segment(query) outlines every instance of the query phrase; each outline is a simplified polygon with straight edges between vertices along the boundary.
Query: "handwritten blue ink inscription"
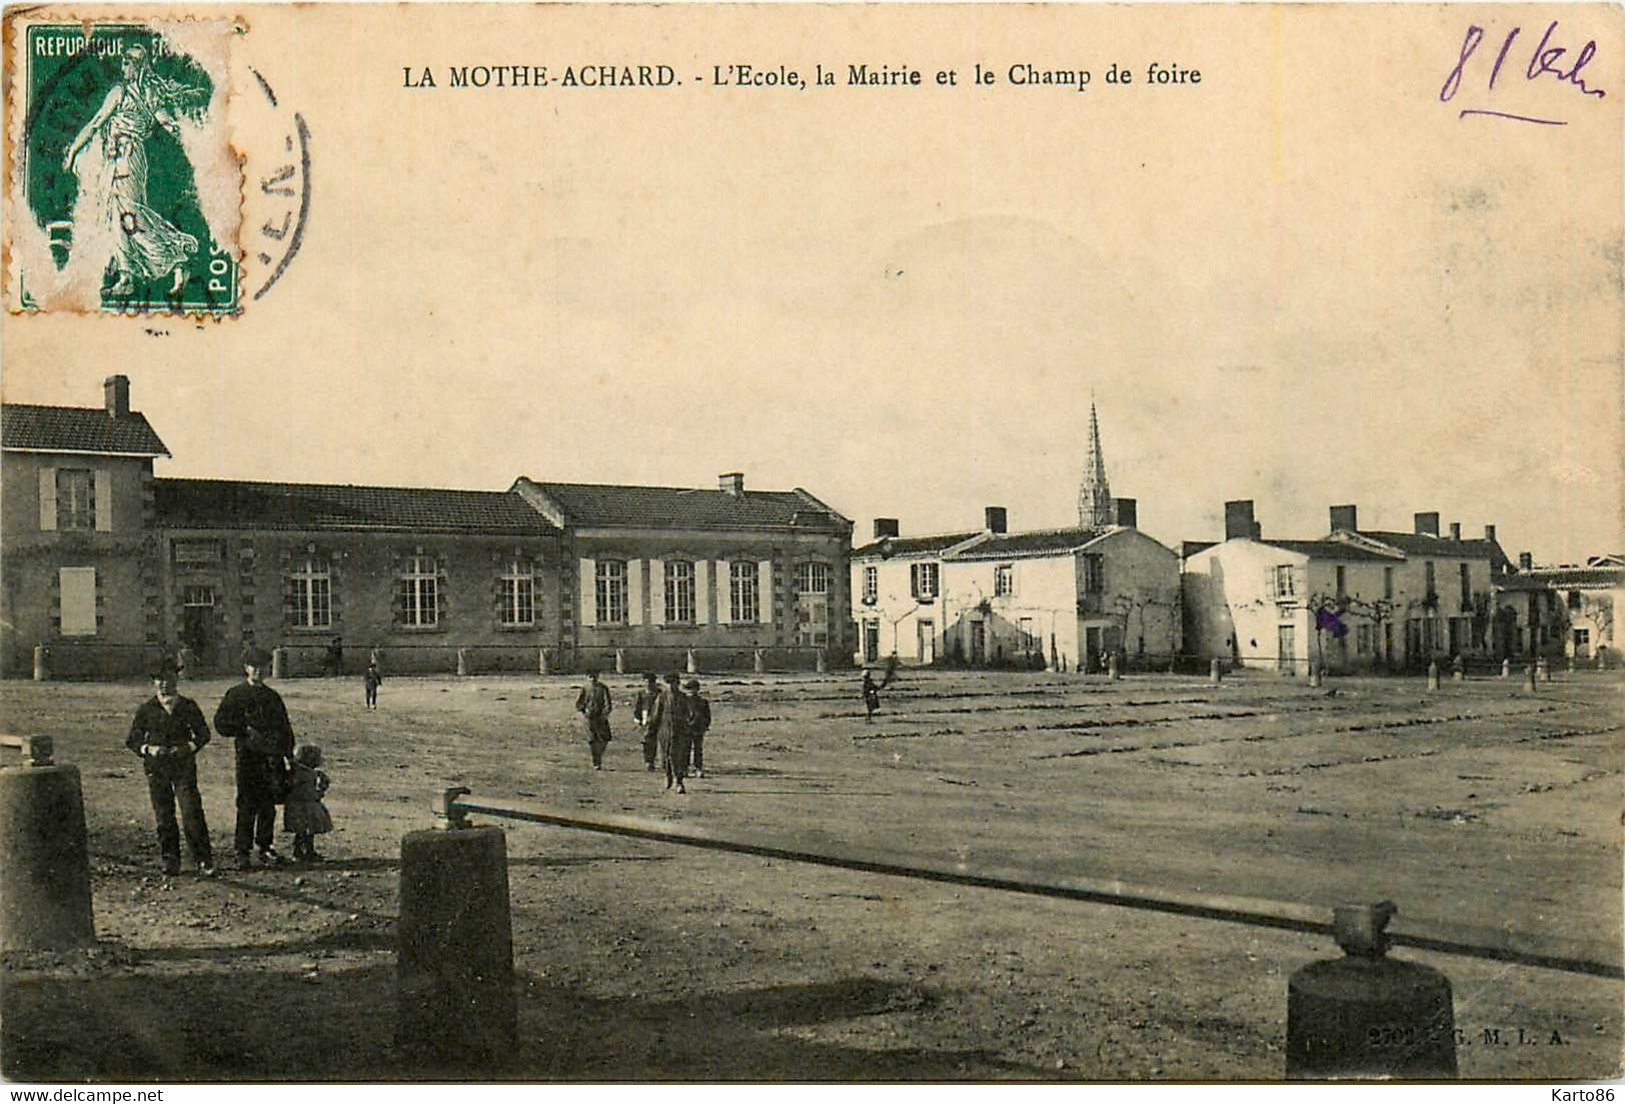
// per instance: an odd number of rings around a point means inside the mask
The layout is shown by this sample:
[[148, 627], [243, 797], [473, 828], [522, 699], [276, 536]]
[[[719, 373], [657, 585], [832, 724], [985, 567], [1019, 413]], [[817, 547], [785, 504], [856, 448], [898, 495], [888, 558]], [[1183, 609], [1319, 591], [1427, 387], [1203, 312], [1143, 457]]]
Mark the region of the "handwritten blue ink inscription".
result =
[[[1554, 20], [1549, 23], [1523, 69], [1525, 82], [1556, 81], [1573, 88], [1578, 94], [1599, 99], [1606, 97], [1606, 90], [1588, 84], [1582, 71], [1596, 54], [1596, 42], [1590, 39], [1570, 58], [1570, 47], [1558, 44], [1559, 21]], [[1484, 29], [1476, 25], [1469, 25], [1456, 63], [1447, 76], [1439, 92], [1440, 102], [1451, 102], [1469, 79], [1469, 64], [1484, 37]], [[1548, 126], [1567, 125], [1568, 119], [1542, 117], [1486, 107], [1461, 108], [1457, 117], [1484, 116]], [[1501, 42], [1483, 91], [1486, 98], [1496, 91], [1497, 81], [1523, 29], [1515, 25]], [[1514, 59], [1514, 65], [1523, 60], [1521, 52]]]

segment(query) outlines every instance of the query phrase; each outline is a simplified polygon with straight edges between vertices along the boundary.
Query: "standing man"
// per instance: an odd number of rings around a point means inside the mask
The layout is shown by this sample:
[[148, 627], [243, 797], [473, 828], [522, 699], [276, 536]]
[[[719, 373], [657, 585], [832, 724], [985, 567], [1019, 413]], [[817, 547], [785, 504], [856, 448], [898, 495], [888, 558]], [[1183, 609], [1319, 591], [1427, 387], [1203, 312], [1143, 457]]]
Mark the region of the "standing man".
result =
[[655, 771], [658, 742], [658, 733], [650, 718], [660, 694], [656, 676], [651, 672], [645, 674], [645, 687], [638, 695], [634, 704], [634, 721], [643, 728], [642, 750], [648, 771]]
[[581, 690], [576, 703], [577, 711], [583, 713], [587, 724], [590, 749], [595, 770], [602, 770], [602, 756], [612, 737], [609, 721], [613, 706], [609, 690], [599, 682], [599, 672], [595, 669], [589, 672], [589, 684]]
[[687, 700], [680, 691], [678, 674], [673, 673], [666, 677], [667, 687], [659, 692], [650, 714], [649, 729], [655, 733], [666, 776], [666, 788], [671, 789], [674, 783], [679, 793], [686, 793], [685, 780], [687, 768], [688, 738]]
[[256, 848], [264, 865], [280, 865], [284, 860], [273, 848], [277, 801], [284, 784], [293, 750], [294, 737], [282, 698], [262, 681], [272, 659], [264, 649], [250, 647], [243, 656], [246, 681], [229, 689], [222, 700], [213, 721], [218, 733], [236, 742], [236, 819], [234, 841], [237, 869], [249, 869], [251, 850]]
[[207, 877], [215, 874], [210, 837], [197, 782], [195, 754], [209, 742], [212, 733], [196, 702], [178, 694], [174, 669], [163, 664], [152, 672], [154, 696], [137, 709], [126, 743], [128, 748], [141, 757], [154, 813], [163, 871], [167, 876], [180, 873], [180, 832], [176, 818], [177, 803], [189, 853], [200, 875]]
[[710, 704], [701, 694], [700, 682], [691, 678], [684, 686], [687, 693], [688, 726], [692, 774], [703, 779], [703, 740], [711, 722]]
[[342, 677], [343, 669], [343, 648], [341, 636], [335, 635], [326, 649], [324, 661], [324, 674], [334, 677]]

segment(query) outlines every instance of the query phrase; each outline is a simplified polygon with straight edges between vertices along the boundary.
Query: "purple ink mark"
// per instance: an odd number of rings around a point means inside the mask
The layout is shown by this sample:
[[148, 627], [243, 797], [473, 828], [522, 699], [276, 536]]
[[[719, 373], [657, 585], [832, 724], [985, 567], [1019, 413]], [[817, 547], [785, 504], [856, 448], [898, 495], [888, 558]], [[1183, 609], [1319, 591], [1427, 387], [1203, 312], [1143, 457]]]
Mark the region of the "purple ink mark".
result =
[[1493, 91], [1500, 69], [1513, 42], [1520, 32], [1521, 28], [1515, 26], [1508, 34], [1498, 55], [1489, 80], [1489, 88]]
[[1568, 125], [1567, 121], [1547, 119], [1485, 109], [1463, 109], [1458, 113], [1458, 118], [1464, 118], [1470, 115], [1496, 117], [1544, 125], [1557, 126]]
[[1544, 74], [1550, 73], [1561, 81], [1575, 85], [1583, 94], [1601, 97], [1607, 96], [1605, 90], [1589, 88], [1578, 74], [1581, 68], [1588, 63], [1595, 54], [1596, 45], [1594, 40], [1589, 40], [1581, 50], [1572, 68], [1566, 73], [1554, 63], [1568, 51], [1562, 47], [1547, 48], [1547, 43], [1558, 26], [1558, 20], [1553, 20], [1546, 30], [1526, 71], [1529, 80], [1533, 80]]

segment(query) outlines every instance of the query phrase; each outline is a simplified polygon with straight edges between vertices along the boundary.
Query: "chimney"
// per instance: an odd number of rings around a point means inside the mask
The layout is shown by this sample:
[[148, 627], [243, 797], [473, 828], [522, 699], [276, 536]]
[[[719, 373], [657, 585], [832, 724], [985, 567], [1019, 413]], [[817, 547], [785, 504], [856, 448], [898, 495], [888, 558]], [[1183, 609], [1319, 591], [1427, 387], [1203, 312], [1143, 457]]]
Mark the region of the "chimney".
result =
[[985, 529], [989, 532], [996, 534], [1003, 534], [1007, 532], [1007, 512], [1005, 507], [999, 506], [986, 506], [985, 511]]
[[1518, 554], [1518, 566], [1520, 571], [1525, 572], [1531, 571], [1533, 566], [1532, 559], [1532, 553], [1527, 551], [1523, 551]]
[[1237, 500], [1225, 502], [1225, 540], [1256, 537], [1252, 500]]
[[1449, 524], [1450, 541], [1459, 542], [1461, 539], [1461, 523], [1457, 522], [1453, 522]]
[[894, 538], [898, 537], [900, 531], [898, 518], [875, 518], [873, 522], [873, 539]]
[[1484, 528], [1484, 538], [1487, 542], [1496, 543], [1496, 526], [1493, 524], [1486, 524]]
[[1415, 513], [1414, 518], [1414, 535], [1428, 535], [1436, 537], [1439, 535], [1439, 514], [1435, 511], [1425, 513]]
[[719, 477], [719, 489], [723, 492], [735, 497], [742, 497], [744, 493], [744, 476], [742, 472], [723, 473]]
[[1137, 525], [1137, 500], [1130, 498], [1116, 498], [1113, 500], [1115, 524], [1134, 529]]
[[1335, 532], [1355, 532], [1357, 528], [1357, 507], [1353, 504], [1330, 507], [1330, 531]]
[[120, 374], [107, 377], [104, 381], [105, 404], [108, 415], [113, 418], [124, 418], [129, 416], [130, 410], [129, 380], [127, 376]]
[[1261, 540], [1262, 536], [1261, 522], [1255, 520], [1252, 525], [1251, 530], [1251, 538], [1255, 540]]

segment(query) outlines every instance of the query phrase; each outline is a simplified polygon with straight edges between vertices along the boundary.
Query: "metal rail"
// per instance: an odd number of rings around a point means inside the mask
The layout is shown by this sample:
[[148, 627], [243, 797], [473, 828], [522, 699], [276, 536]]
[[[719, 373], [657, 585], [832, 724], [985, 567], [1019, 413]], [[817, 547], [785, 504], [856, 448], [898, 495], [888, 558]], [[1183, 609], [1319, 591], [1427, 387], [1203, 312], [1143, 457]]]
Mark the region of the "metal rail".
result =
[[[453, 786], [436, 797], [435, 812], [447, 828], [465, 827], [470, 814], [854, 871], [1078, 901], [1324, 936], [1338, 935], [1332, 909], [1303, 904], [1145, 886], [1114, 880], [1054, 877], [1015, 867], [975, 867], [968, 861], [949, 863], [851, 847], [834, 840], [818, 851], [792, 839], [754, 834], [750, 838], [700, 827], [678, 826], [636, 818], [610, 815], [589, 816], [531, 806], [506, 806], [466, 800], [468, 789]], [[1386, 934], [1392, 946], [1614, 979], [1625, 979], [1625, 966], [1606, 942], [1435, 923], [1425, 924], [1395, 920]]]

